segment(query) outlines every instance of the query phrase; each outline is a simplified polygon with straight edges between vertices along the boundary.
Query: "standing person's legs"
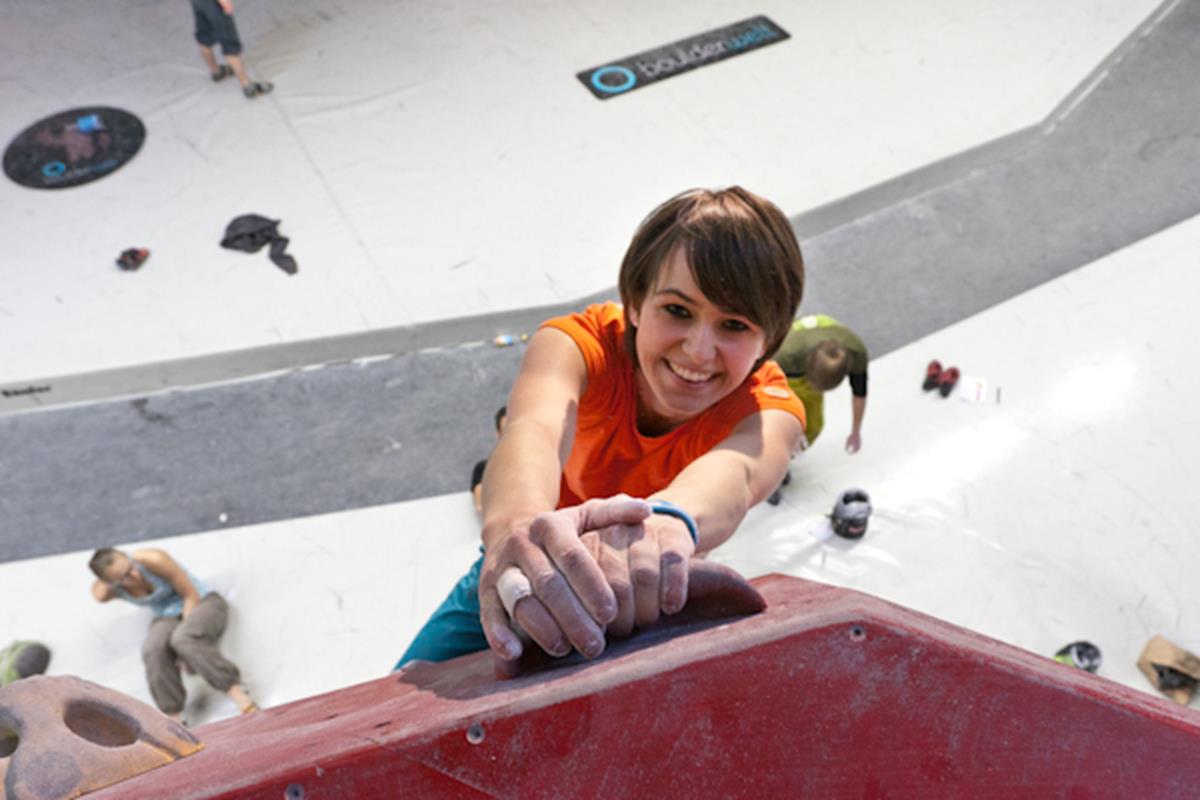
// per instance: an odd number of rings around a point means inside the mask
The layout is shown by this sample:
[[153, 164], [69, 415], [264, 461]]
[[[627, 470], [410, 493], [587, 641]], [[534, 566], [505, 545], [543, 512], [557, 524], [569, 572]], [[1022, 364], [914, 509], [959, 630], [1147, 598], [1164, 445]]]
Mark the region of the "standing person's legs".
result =
[[141, 651], [150, 693], [157, 707], [164, 713], [177, 719], [181, 717], [186, 697], [175, 653], [171, 648], [170, 641], [173, 633], [180, 624], [179, 618], [156, 617], [151, 623]]
[[194, 36], [199, 48], [201, 56], [214, 80], [220, 79], [221, 69], [217, 62], [212, 48], [216, 41], [212, 24], [208, 16], [202, 12], [201, 7], [193, 3], [194, 25]]
[[216, 9], [216, 15], [213, 20], [214, 28], [214, 38], [220, 43], [223, 56], [243, 88], [249, 86], [251, 82], [246, 71], [242, 57], [242, 44], [238, 35], [234, 18], [226, 13], [212, 0], [212, 4]]
[[217, 62], [212, 48], [203, 45], [199, 45], [199, 49], [202, 57], [211, 74], [215, 80], [219, 79], [218, 76], [221, 75], [221, 69]]
[[213, 29], [213, 36], [220, 45], [225, 59], [237, 78], [247, 98], [251, 98], [270, 92], [274, 86], [268, 82], [255, 82], [250, 79], [242, 57], [242, 46], [233, 15], [224, 13], [215, 0], [202, 0], [211, 3], [216, 8], [210, 19]]
[[225, 58], [242, 87], [248, 87], [251, 82], [245, 69], [244, 63], [240, 55], [236, 54], [231, 54], [223, 48]]
[[219, 650], [217, 643], [225, 628], [228, 616], [228, 605], [220, 595], [214, 592], [203, 598], [170, 636], [171, 647], [185, 663], [212, 687], [228, 694], [243, 711], [252, 710], [253, 701], [240, 684], [240, 674], [237, 666], [223, 656]]

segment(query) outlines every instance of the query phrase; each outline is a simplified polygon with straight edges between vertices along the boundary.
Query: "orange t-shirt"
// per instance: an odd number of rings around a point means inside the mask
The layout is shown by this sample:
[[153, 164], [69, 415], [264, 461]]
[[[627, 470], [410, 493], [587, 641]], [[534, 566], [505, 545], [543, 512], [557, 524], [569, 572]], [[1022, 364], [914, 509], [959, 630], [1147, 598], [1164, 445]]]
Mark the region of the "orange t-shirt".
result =
[[783, 409], [806, 423], [804, 407], [788, 386], [785, 375], [773, 361], [766, 362], [725, 398], [674, 430], [657, 437], [643, 436], [636, 428], [637, 407], [634, 365], [624, 346], [625, 323], [621, 306], [614, 303], [595, 304], [580, 313], [546, 320], [541, 327], [553, 327], [569, 335], [581, 351], [587, 367], [587, 387], [580, 401], [573, 447], [562, 476], [559, 507], [573, 506], [587, 499], [608, 497], [623, 492], [635, 497], [646, 497], [666, 487], [686, 466], [724, 440], [744, 418], [766, 409]]

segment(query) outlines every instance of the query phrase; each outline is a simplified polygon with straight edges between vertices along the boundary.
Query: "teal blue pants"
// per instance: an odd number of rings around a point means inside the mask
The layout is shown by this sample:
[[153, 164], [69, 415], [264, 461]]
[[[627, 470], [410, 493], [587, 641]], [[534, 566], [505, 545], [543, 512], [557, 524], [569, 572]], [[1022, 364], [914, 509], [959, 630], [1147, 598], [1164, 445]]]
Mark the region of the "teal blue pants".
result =
[[480, 573], [483, 560], [482, 554], [464, 577], [459, 580], [441, 605], [424, 625], [393, 669], [399, 669], [412, 660], [440, 662], [462, 655], [487, 649], [488, 644], [481, 625], [478, 593]]

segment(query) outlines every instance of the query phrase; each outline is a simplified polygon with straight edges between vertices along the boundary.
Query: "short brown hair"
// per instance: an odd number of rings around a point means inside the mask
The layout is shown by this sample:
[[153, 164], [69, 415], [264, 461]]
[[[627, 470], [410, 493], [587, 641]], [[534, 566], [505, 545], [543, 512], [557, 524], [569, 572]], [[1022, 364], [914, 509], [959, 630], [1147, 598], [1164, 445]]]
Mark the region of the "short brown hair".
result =
[[765, 331], [765, 353], [755, 367], [773, 355], [785, 339], [803, 295], [804, 267], [800, 248], [789, 220], [774, 204], [736, 185], [722, 190], [693, 189], [678, 194], [655, 209], [639, 226], [622, 261], [618, 286], [625, 313], [627, 348], [636, 362], [634, 339], [636, 332], [629, 319], [629, 309], [639, 307], [654, 284], [665, 261], [677, 246], [683, 246], [696, 283], [709, 301], [720, 308], [749, 319]]
[[110, 547], [103, 547], [96, 550], [93, 554], [89, 562], [89, 567], [94, 574], [103, 581], [104, 577], [103, 572], [114, 562], [119, 555], [123, 555], [120, 551]]
[[806, 368], [806, 379], [813, 388], [822, 391], [829, 391], [837, 387], [845, 377], [848, 371], [850, 360], [850, 353], [842, 344], [834, 340], [825, 340], [812, 350], [808, 357]]

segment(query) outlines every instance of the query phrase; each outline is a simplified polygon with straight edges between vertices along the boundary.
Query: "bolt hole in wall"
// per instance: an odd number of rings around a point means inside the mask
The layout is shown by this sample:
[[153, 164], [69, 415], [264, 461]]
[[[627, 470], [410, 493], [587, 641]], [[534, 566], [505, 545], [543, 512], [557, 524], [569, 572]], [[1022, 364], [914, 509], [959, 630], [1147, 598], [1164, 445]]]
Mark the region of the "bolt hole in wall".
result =
[[9, 757], [15, 752], [19, 743], [19, 738], [16, 732], [6, 728], [0, 727], [0, 759]]
[[853, 625], [849, 630], [849, 637], [851, 641], [858, 642], [865, 640], [866, 636], [866, 631], [864, 627], [860, 625]]
[[304, 787], [299, 784], [289, 784], [286, 789], [284, 795], [285, 800], [304, 800], [306, 793]]
[[140, 728], [135, 722], [92, 703], [76, 702], [68, 705], [64, 717], [65, 724], [74, 733], [84, 739], [100, 746], [114, 748], [127, 746], [137, 741]]
[[483, 742], [485, 736], [485, 732], [483, 726], [477, 723], [471, 725], [467, 730], [466, 735], [467, 741], [473, 745], [477, 745]]

